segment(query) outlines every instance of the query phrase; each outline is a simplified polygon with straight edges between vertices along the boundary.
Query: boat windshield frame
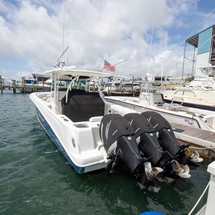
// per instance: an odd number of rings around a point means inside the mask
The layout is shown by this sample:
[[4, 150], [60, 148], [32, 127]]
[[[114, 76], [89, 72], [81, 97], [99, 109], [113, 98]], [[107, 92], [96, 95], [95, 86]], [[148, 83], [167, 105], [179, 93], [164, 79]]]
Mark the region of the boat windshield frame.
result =
[[[59, 96], [60, 91], [65, 91], [65, 95], [67, 95], [70, 88], [71, 86], [72, 88], [71, 89], [82, 89], [80, 88], [81, 84], [81, 81], [86, 80], [90, 78], [99, 78], [108, 77], [111, 75], [107, 72], [103, 72], [87, 70], [80, 69], [76, 69], [69, 67], [60, 67], [62, 68], [57, 68], [49, 70], [44, 72], [44, 75], [48, 75], [53, 78], [52, 79], [51, 92], [51, 96], [53, 99], [55, 106], [56, 112], [58, 112], [58, 106], [60, 95]], [[69, 85], [65, 87], [67, 88], [61, 88], [59, 84], [58, 83], [64, 82], [68, 83], [69, 80]], [[72, 83], [74, 83], [74, 86], [72, 86]], [[75, 83], [76, 79], [78, 81]]]

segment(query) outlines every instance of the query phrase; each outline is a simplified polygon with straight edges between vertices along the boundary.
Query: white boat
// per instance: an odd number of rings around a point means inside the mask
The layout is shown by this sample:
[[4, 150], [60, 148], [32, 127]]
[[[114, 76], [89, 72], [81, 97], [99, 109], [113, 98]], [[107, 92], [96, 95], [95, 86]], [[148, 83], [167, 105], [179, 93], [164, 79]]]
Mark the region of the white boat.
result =
[[[215, 115], [213, 111], [203, 110], [201, 109], [185, 107], [181, 105], [172, 103], [170, 104], [164, 103], [162, 99], [161, 93], [151, 92], [141, 92], [139, 98], [131, 97], [109, 96], [104, 96], [104, 100], [112, 104], [120, 105], [127, 108], [126, 111], [129, 112], [134, 111], [141, 112], [150, 111], [154, 111], [160, 114], [171, 123], [176, 123], [196, 128], [200, 128], [204, 130], [215, 131]], [[125, 114], [125, 112], [122, 113]]]
[[[121, 168], [126, 168], [135, 178], [141, 189], [153, 190], [156, 191], [157, 189], [153, 182], [158, 176], [165, 181], [171, 181], [179, 178], [186, 178], [190, 177], [188, 163], [199, 162], [201, 159], [192, 156], [188, 157], [185, 153], [188, 146], [180, 147], [177, 141], [171, 142], [176, 139], [173, 132], [169, 124], [168, 131], [165, 126], [163, 133], [167, 134], [166, 145], [171, 144], [171, 148], [174, 148], [173, 152], [166, 150], [161, 147], [154, 128], [141, 114], [135, 113], [123, 116], [115, 113], [118, 112], [125, 112], [125, 108], [117, 105], [105, 104], [98, 92], [86, 92], [83, 84], [86, 79], [103, 77], [110, 74], [94, 71], [73, 69], [68, 67], [60, 67], [44, 72], [44, 74], [51, 76], [53, 81], [51, 91], [49, 92], [37, 92], [30, 94], [30, 98], [36, 106], [38, 115], [38, 120], [44, 129], [73, 168], [80, 174], [106, 168], [111, 172], [113, 172]], [[140, 127], [139, 132], [135, 132], [136, 126]], [[162, 118], [159, 123], [163, 123], [167, 121]], [[151, 145], [145, 147], [145, 142]], [[144, 127], [147, 123], [148, 127]]]
[[[30, 94], [30, 98], [35, 104], [38, 111], [38, 119], [41, 125], [69, 162], [78, 173], [85, 173], [107, 167], [107, 154], [101, 145], [103, 145], [99, 137], [99, 129], [98, 122], [100, 122], [101, 118], [104, 114], [104, 105], [97, 93], [89, 93], [81, 96], [82, 91], [71, 89], [77, 84], [81, 85], [85, 78], [94, 77], [94, 78], [106, 76], [107, 74], [92, 71], [69, 69], [71, 68], [64, 67], [58, 68], [44, 72], [44, 74], [51, 76], [53, 82], [51, 92], [38, 92]], [[77, 101], [77, 106], [75, 106], [75, 100], [73, 110], [69, 110], [70, 107], [65, 105], [70, 98], [71, 92], [75, 94], [76, 92], [76, 100], [83, 99], [83, 102]], [[86, 100], [87, 94], [91, 100], [90, 102]]]
[[132, 78], [124, 77], [117, 77], [116, 75], [112, 81], [105, 83], [103, 90], [102, 88], [102, 93], [106, 95], [118, 96], [122, 95], [123, 96], [139, 96], [140, 90], [140, 86], [141, 84], [137, 81], [130, 79]]
[[184, 88], [179, 88], [171, 93], [170, 92], [166, 93], [164, 91], [163, 96], [163, 101], [167, 103], [175, 103], [180, 104], [183, 106], [197, 108], [206, 110], [215, 111], [215, 93], [213, 90], [209, 89], [203, 89], [203, 87], [197, 88], [198, 87], [193, 88], [189, 87], [182, 87]]
[[196, 77], [190, 82], [185, 83], [185, 87], [194, 88], [198, 88], [209, 89], [214, 90], [215, 88], [215, 81], [213, 77], [205, 76], [207, 77]]

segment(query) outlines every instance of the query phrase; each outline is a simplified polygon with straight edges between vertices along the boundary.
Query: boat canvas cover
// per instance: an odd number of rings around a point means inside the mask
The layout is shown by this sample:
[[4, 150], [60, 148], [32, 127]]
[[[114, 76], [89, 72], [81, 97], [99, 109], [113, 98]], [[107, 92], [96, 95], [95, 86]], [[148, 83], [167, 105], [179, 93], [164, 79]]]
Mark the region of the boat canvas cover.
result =
[[68, 96], [68, 100], [66, 103], [66, 96], [61, 100], [62, 108], [62, 114], [66, 115], [69, 118], [74, 122], [84, 121], [88, 121], [92, 117], [99, 116], [103, 116], [104, 114], [104, 103], [100, 96], [98, 92], [87, 92], [83, 90], [74, 89], [73, 88], [71, 92], [70, 90]]

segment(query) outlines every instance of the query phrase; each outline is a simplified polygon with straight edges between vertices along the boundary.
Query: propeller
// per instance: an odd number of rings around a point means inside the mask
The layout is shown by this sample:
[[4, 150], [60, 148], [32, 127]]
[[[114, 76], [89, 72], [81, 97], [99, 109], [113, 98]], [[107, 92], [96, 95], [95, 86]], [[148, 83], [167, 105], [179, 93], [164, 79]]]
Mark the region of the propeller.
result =
[[190, 173], [189, 175], [190, 169], [188, 165], [179, 164], [178, 161], [174, 160], [174, 161], [176, 165], [176, 169], [175, 169], [179, 177], [184, 178], [189, 178], [191, 177]]
[[155, 179], [153, 178], [156, 178], [159, 173], [163, 172], [163, 169], [159, 167], [153, 167], [151, 166], [151, 162], [145, 162], [144, 167], [145, 165], [145, 172], [148, 179], [148, 180], [152, 180], [151, 181]]
[[198, 163], [202, 162], [203, 160], [203, 158], [200, 158], [199, 152], [195, 150], [196, 151], [192, 151], [194, 152], [190, 155], [191, 161]]

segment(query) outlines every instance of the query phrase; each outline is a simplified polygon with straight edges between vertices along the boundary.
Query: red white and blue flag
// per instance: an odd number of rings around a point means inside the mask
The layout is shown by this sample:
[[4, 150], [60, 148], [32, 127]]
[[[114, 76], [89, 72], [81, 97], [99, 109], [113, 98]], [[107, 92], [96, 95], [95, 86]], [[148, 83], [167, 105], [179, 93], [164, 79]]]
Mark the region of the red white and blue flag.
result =
[[105, 60], [104, 61], [104, 65], [103, 69], [108, 71], [115, 72], [115, 66], [111, 65], [110, 63]]

